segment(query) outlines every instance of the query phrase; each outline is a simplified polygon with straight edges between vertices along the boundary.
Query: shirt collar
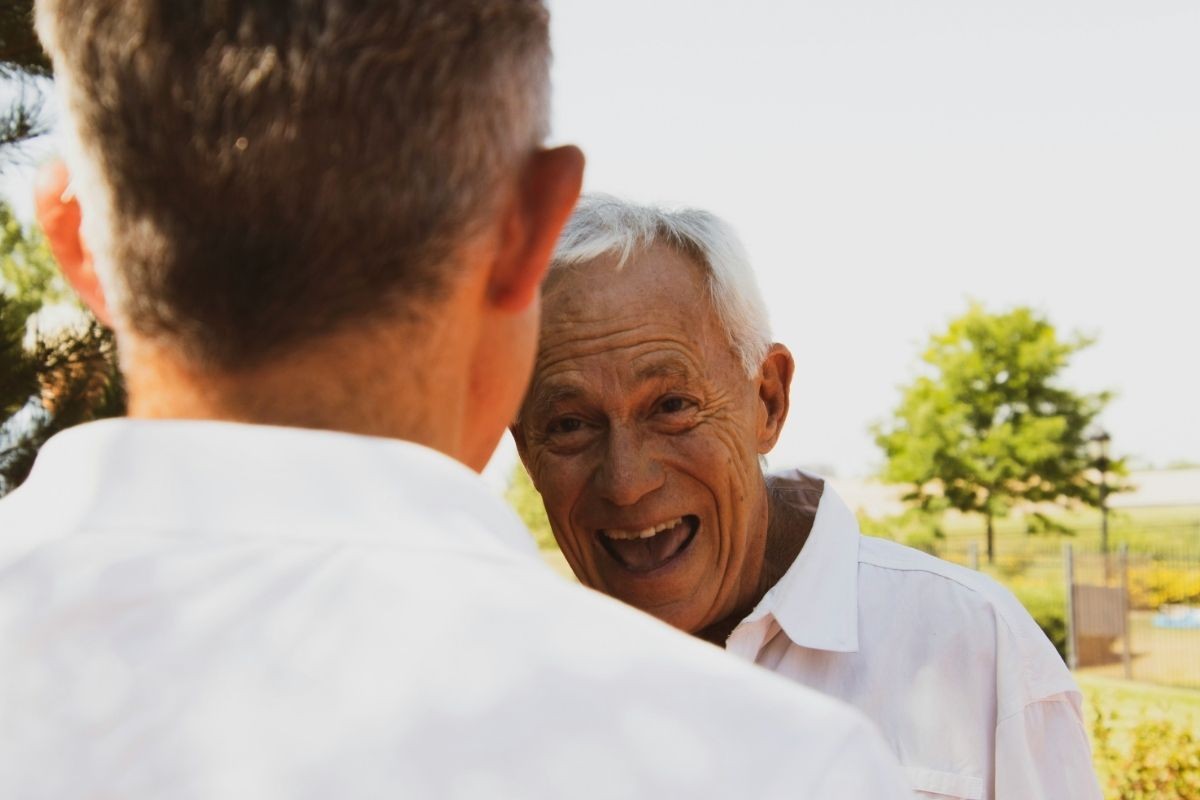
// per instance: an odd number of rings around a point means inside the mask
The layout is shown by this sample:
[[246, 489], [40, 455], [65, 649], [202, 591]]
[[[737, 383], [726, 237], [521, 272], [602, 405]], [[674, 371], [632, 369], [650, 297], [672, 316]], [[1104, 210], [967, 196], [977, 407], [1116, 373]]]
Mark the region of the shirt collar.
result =
[[858, 555], [860, 532], [857, 519], [845, 503], [826, 482], [810, 534], [800, 553], [781, 579], [770, 589], [743, 623], [751, 623], [771, 615], [792, 642], [803, 647], [834, 652], [858, 652]]
[[57, 434], [43, 448], [26, 483], [5, 500], [37, 510], [38, 528], [173, 532], [198, 531], [229, 535], [335, 541], [361, 540], [536, 557], [536, 548], [524, 525], [478, 474], [442, 453], [410, 442], [336, 432], [209, 421], [159, 421], [119, 419], [91, 423]]

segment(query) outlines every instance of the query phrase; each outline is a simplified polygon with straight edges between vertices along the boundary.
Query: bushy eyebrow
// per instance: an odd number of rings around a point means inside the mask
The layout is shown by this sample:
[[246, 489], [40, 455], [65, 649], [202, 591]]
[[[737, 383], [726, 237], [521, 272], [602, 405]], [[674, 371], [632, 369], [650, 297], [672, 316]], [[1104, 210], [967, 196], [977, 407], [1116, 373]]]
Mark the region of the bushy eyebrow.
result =
[[552, 384], [537, 387], [532, 397], [531, 414], [535, 418], [547, 416], [557, 404], [579, 399], [584, 393], [580, 387], [568, 384]]
[[[557, 405], [578, 400], [587, 396], [586, 389], [574, 383], [564, 382], [559, 379], [535, 386], [530, 398], [529, 413], [532, 418], [543, 418], [550, 415]], [[655, 359], [637, 367], [634, 372], [635, 385], [639, 385], [666, 379], [690, 382], [696, 377], [695, 371], [687, 361], [678, 358], [668, 357]]]
[[688, 363], [678, 358], [667, 358], [656, 360], [636, 368], [635, 377], [638, 383], [642, 383], [652, 380], [667, 378], [673, 378], [683, 380], [691, 380], [694, 376], [694, 372]]

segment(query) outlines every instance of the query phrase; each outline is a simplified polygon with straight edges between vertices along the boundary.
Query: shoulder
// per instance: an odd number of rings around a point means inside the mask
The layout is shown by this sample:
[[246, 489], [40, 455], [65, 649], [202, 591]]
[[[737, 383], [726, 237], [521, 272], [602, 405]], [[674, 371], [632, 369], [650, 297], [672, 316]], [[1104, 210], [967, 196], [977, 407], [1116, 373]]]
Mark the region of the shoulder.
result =
[[919, 550], [882, 538], [861, 536], [859, 548], [859, 562], [861, 567], [898, 573], [915, 587], [936, 586], [993, 609], [1007, 624], [1023, 625], [1029, 615], [1009, 590], [985, 574], [941, 559]]
[[[171, 543], [162, 554], [165, 569], [190, 579], [148, 581], [138, 587], [140, 603], [115, 605], [110, 619], [87, 615], [86, 622], [55, 633], [64, 647], [110, 640], [140, 613], [139, 677], [114, 710], [114, 719], [138, 720], [138, 709], [160, 707], [164, 697], [186, 697], [178, 709], [180, 724], [215, 720], [237, 734], [207, 742], [212, 763], [239, 763], [246, 741], [276, 741], [260, 768], [294, 775], [301, 732], [361, 752], [406, 752], [404, 764], [434, 783], [445, 780], [444, 753], [490, 753], [485, 766], [523, 786], [541, 786], [549, 768], [561, 776], [578, 776], [600, 762], [612, 767], [596, 784], [646, 786], [648, 795], [708, 798], [814, 796], [835, 765], [848, 763], [885, 785], [895, 767], [876, 753], [876, 735], [856, 711], [741, 661], [608, 598], [566, 581], [535, 561], [364, 544], [331, 548], [323, 544], [202, 549]], [[16, 628], [0, 626], [18, 646], [0, 656], [0, 670], [11, 685], [35, 687], [20, 693], [20, 708], [4, 708], [13, 730], [33, 729], [55, 710], [69, 712], [103, 653], [53, 667], [44, 646], [49, 623], [124, 591], [123, 587], [91, 580], [87, 571], [47, 609], [32, 606], [38, 595], [29, 591], [24, 622]], [[600, 789], [565, 786], [528, 796], [605, 796]], [[315, 717], [342, 721], [324, 733], [282, 722]], [[200, 573], [221, 575], [220, 588], [198, 587]], [[143, 554], [160, 550], [139, 539], [133, 549]], [[172, 624], [146, 625], [145, 614]]]
[[677, 730], [670, 738], [681, 744], [694, 738], [721, 743], [720, 758], [738, 766], [734, 773], [794, 776], [788, 796], [825, 778], [832, 762], [851, 750], [860, 770], [872, 771], [882, 786], [893, 769], [890, 756], [876, 757], [877, 733], [859, 713], [837, 700], [732, 657], [724, 651], [669, 627], [652, 617], [602, 595], [547, 574], [535, 588], [555, 611], [537, 635], [538, 642], [549, 643], [558, 667], [572, 673], [576, 690], [595, 692], [607, 708], [622, 708], [640, 718], [638, 726]]
[[1058, 653], [1029, 613], [1011, 591], [987, 575], [888, 540], [862, 536], [859, 550], [860, 580], [859, 593], [865, 607], [874, 599], [882, 603], [905, 603], [919, 608], [921, 624], [962, 632], [962, 641], [974, 641], [994, 652], [996, 676], [1003, 705], [1015, 707], [1066, 692], [1078, 692], [1075, 684]]
[[[650, 785], [677, 770], [680, 777], [659, 785], [665, 797], [685, 789], [691, 797], [770, 797], [817, 796], [832, 772], [848, 768], [871, 777], [875, 788], [900, 784], [891, 758], [878, 743], [878, 734], [860, 714], [841, 702], [729, 656], [726, 652], [667, 626], [652, 617], [546, 570], [517, 565], [481, 578], [471, 591], [487, 595], [489, 631], [452, 639], [470, 639], [474, 665], [456, 670], [474, 673], [477, 665], [486, 665], [486, 673], [508, 675], [520, 689], [520, 712], [533, 729], [558, 732], [553, 738], [576, 747], [585, 741], [590, 754], [607, 754], [624, 768], [648, 778]], [[860, 792], [845, 797], [889, 797], [887, 793]]]

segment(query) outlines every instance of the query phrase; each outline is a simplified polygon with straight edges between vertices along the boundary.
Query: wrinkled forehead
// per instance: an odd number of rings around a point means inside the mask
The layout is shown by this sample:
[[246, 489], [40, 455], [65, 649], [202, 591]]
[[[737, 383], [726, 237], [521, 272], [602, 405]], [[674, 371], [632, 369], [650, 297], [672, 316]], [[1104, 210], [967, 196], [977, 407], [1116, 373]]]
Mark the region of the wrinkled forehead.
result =
[[678, 316], [693, 319], [699, 314], [714, 316], [707, 272], [692, 256], [664, 243], [657, 242], [647, 248], [637, 248], [624, 260], [616, 253], [605, 254], [586, 262], [556, 266], [548, 277], [543, 288], [543, 336], [557, 326], [648, 314], [664, 318]]
[[686, 256], [666, 246], [657, 246], [635, 253], [622, 264], [615, 256], [558, 268], [544, 293], [542, 326], [531, 397], [537, 405], [572, 394], [599, 392], [613, 397], [648, 383], [667, 381], [684, 382], [728, 374], [740, 376], [737, 358], [713, 308], [704, 269]]

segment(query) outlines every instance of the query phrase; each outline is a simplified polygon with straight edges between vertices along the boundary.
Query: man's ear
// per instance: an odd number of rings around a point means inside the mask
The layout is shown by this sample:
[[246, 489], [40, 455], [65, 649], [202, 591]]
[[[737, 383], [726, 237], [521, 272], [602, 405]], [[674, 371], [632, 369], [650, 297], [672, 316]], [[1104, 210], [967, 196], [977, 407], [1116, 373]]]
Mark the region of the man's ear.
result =
[[536, 151], [525, 166], [514, 202], [509, 209], [502, 228], [502, 238], [488, 284], [490, 301], [500, 310], [516, 312], [526, 309], [536, 298], [559, 235], [575, 205], [582, 187], [584, 156], [578, 148], [571, 146]]
[[529, 460], [529, 454], [523, 424], [519, 420], [510, 424], [509, 431], [515, 444], [519, 458], [528, 473], [532, 476], [533, 472]]
[[523, 427], [519, 420], [509, 425], [509, 431], [515, 443], [520, 458], [524, 463], [526, 451], [526, 442]]
[[780, 435], [790, 407], [790, 386], [794, 371], [794, 360], [789, 350], [783, 344], [775, 343], [770, 348], [763, 362], [759, 379], [759, 393], [758, 446], [760, 455], [772, 451]]
[[522, 423], [519, 419], [510, 425], [509, 430], [515, 444], [519, 458], [535, 489], [541, 491], [537, 484], [537, 479], [529, 448], [525, 430]]
[[70, 175], [63, 161], [56, 160], [47, 163], [39, 170], [35, 184], [35, 209], [37, 218], [46, 236], [50, 248], [65, 278], [101, 322], [111, 327], [111, 320], [105, 296], [95, 271], [92, 257], [83, 241], [81, 230], [81, 210], [77, 200], [70, 191]]

